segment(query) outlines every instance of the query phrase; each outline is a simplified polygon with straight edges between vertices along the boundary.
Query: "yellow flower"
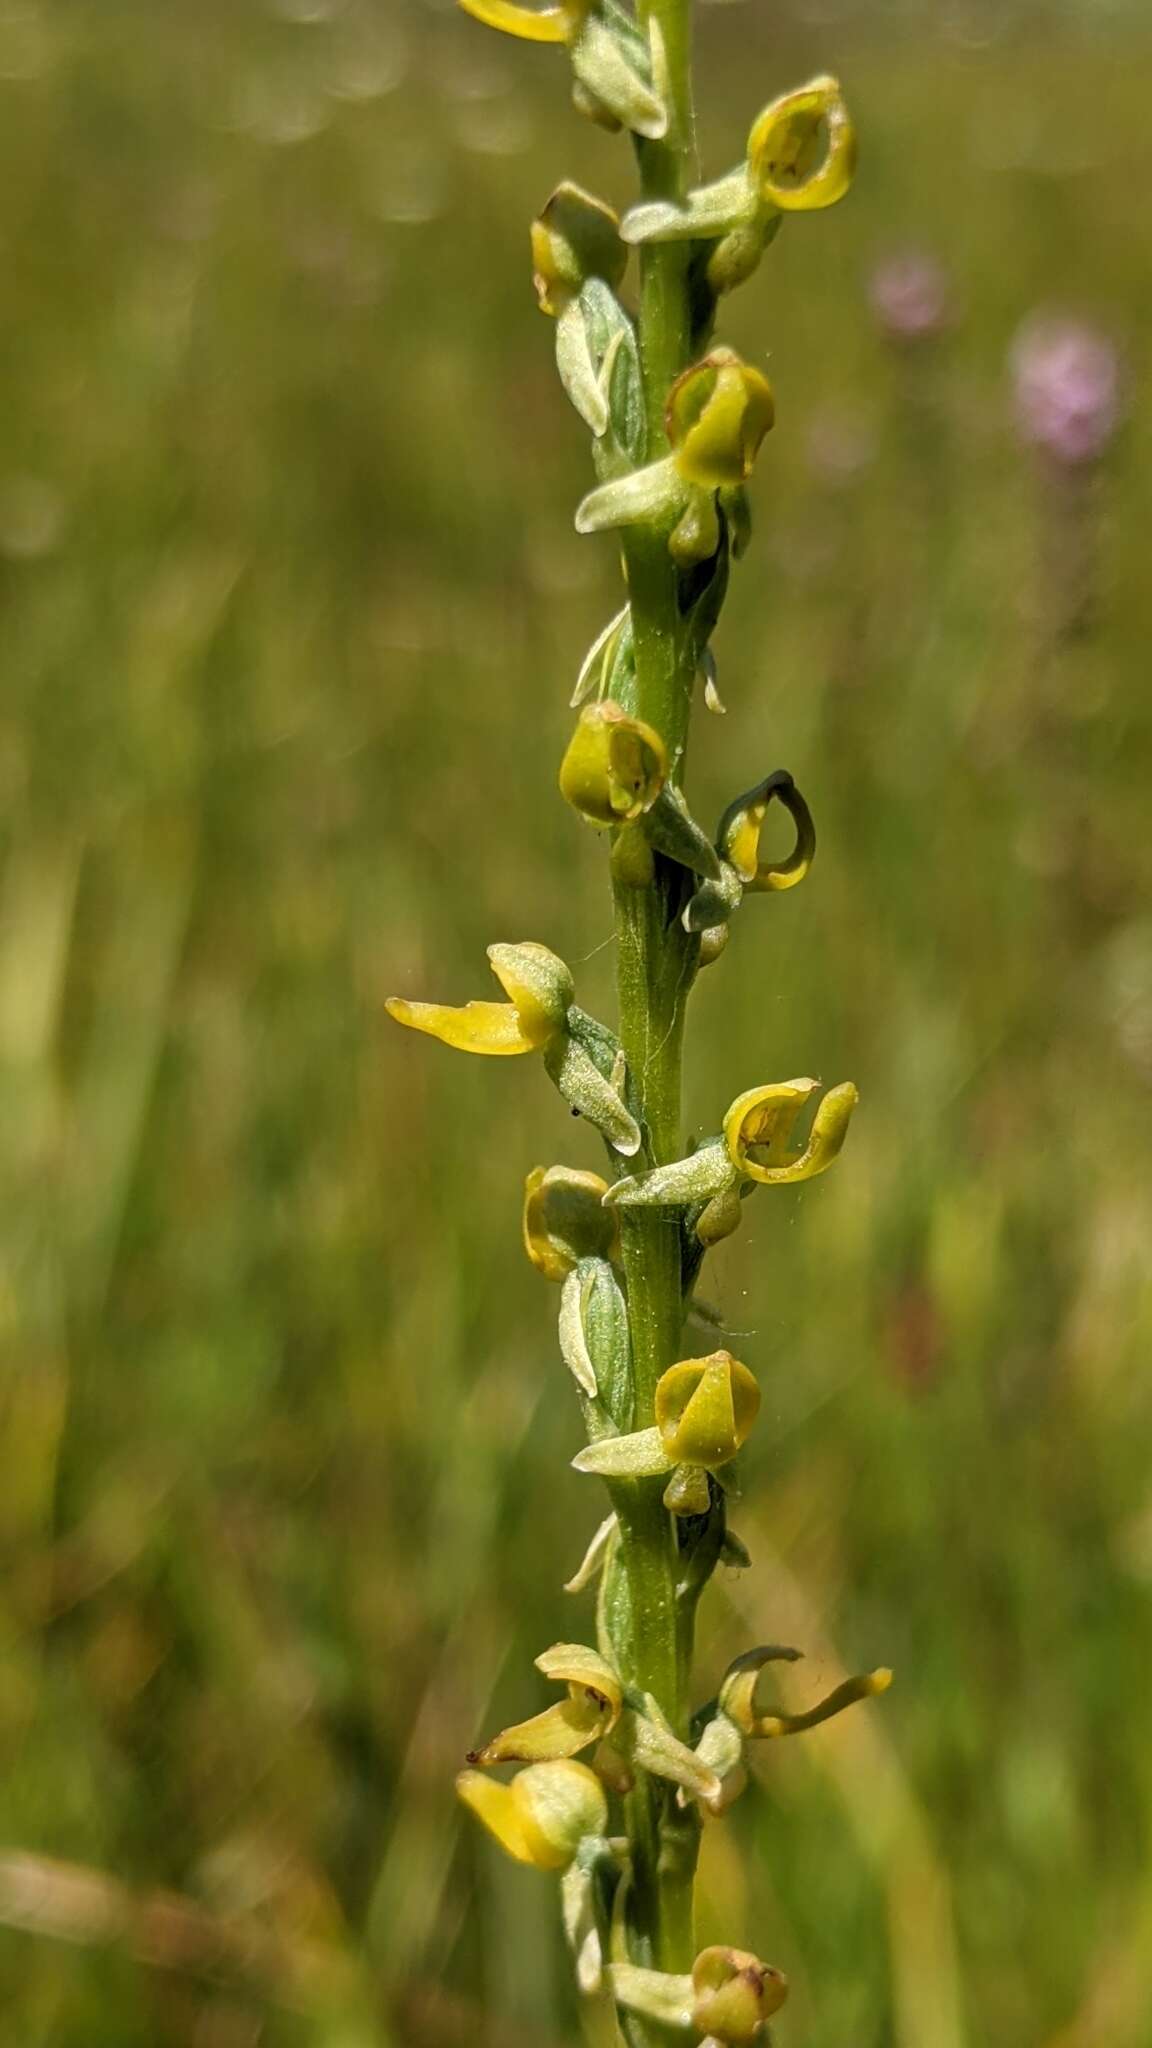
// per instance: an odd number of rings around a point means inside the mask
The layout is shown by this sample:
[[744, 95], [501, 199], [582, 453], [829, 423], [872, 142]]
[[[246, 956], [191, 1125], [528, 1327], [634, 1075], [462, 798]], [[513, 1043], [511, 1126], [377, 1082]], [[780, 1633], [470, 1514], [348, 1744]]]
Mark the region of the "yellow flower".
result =
[[683, 1361], [668, 1369], [658, 1381], [655, 1397], [656, 1425], [669, 1460], [710, 1469], [728, 1463], [748, 1438], [760, 1407], [760, 1390], [753, 1374], [724, 1349], [704, 1358]]
[[729, 1666], [720, 1687], [718, 1697], [719, 1713], [747, 1739], [772, 1738], [806, 1731], [837, 1715], [850, 1705], [883, 1694], [892, 1682], [892, 1671], [885, 1666], [846, 1679], [811, 1708], [799, 1713], [761, 1712], [756, 1704], [759, 1682], [765, 1666], [777, 1662], [796, 1662], [802, 1653], [786, 1646], [766, 1645], [744, 1653]]
[[494, 972], [511, 1001], [506, 1004], [474, 1000], [461, 1008], [388, 997], [385, 1008], [394, 1021], [434, 1037], [455, 1049], [488, 1056], [511, 1056], [544, 1049], [563, 1032], [566, 1016], [574, 996], [572, 977], [564, 962], [537, 941], [515, 944], [495, 944], [486, 949]]
[[[718, 851], [735, 869], [747, 891], [782, 891], [796, 885], [808, 872], [815, 854], [815, 831], [811, 814], [791, 775], [781, 769], [732, 802], [723, 814], [717, 836]], [[796, 827], [796, 842], [792, 852], [785, 861], [761, 862], [759, 856], [760, 835], [765, 818], [773, 799], [779, 801], [790, 814]]]
[[547, 1279], [562, 1283], [582, 1259], [589, 1257], [612, 1259], [619, 1245], [618, 1219], [603, 1203], [609, 1184], [593, 1172], [558, 1166], [534, 1168], [526, 1177], [522, 1223], [524, 1248], [531, 1262]]
[[748, 137], [748, 165], [761, 198], [781, 211], [816, 210], [836, 204], [849, 189], [858, 157], [855, 130], [836, 79], [823, 74], [776, 100], [759, 115]]
[[744, 483], [750, 475], [760, 443], [775, 421], [774, 397], [768, 380], [728, 348], [718, 348], [684, 372], [670, 388], [664, 420], [680, 477], [707, 490]]
[[679, 1362], [662, 1374], [655, 1391], [655, 1425], [627, 1435], [597, 1439], [573, 1459], [574, 1469], [612, 1479], [670, 1475], [662, 1500], [670, 1512], [683, 1516], [706, 1513], [709, 1505], [708, 1476], [731, 1461], [748, 1437], [760, 1404], [759, 1386], [749, 1370], [724, 1349], [704, 1358]]
[[584, 707], [561, 764], [559, 782], [562, 794], [588, 821], [598, 826], [620, 826], [633, 822], [650, 809], [664, 785], [667, 774], [667, 756], [662, 737], [651, 725], [629, 716], [611, 699]]
[[785, 2002], [788, 1992], [788, 1979], [776, 1968], [763, 1964], [755, 1955], [722, 1945], [703, 1950], [697, 1957], [692, 1970], [692, 2025], [716, 2043], [747, 2044], [759, 2039], [765, 2023]]
[[547, 1677], [567, 1684], [569, 1698], [524, 1722], [505, 1729], [479, 1751], [469, 1756], [469, 1763], [487, 1766], [502, 1762], [536, 1763], [568, 1758], [611, 1733], [620, 1717], [624, 1697], [618, 1676], [597, 1652], [583, 1645], [557, 1644], [535, 1659], [537, 1668]]
[[668, 110], [654, 83], [653, 47], [638, 25], [607, 19], [593, 0], [560, 0], [560, 4], [537, 8], [516, 0], [459, 0], [465, 11], [486, 25], [520, 39], [568, 46], [574, 73], [574, 102], [595, 120], [611, 128], [623, 126], [650, 139], [661, 139], [668, 130]]
[[530, 230], [535, 289], [542, 312], [557, 318], [590, 277], [602, 278], [613, 290], [620, 284], [629, 252], [619, 237], [619, 219], [611, 208], [570, 181], [564, 181], [552, 194]]
[[763, 1184], [792, 1184], [813, 1178], [828, 1168], [841, 1149], [859, 1096], [853, 1083], [842, 1083], [828, 1092], [818, 1106], [806, 1145], [798, 1152], [789, 1152], [788, 1143], [796, 1117], [819, 1088], [819, 1082], [807, 1077], [778, 1084], [771, 1084], [745, 1091], [732, 1103], [724, 1120], [724, 1140], [732, 1163], [741, 1177]]
[[583, 1839], [602, 1835], [607, 1823], [607, 1803], [603, 1787], [592, 1769], [564, 1759], [533, 1765], [517, 1774], [509, 1784], [500, 1783], [473, 1769], [463, 1771], [456, 1780], [457, 1794], [513, 1859], [544, 1870], [563, 1870], [572, 1862]]

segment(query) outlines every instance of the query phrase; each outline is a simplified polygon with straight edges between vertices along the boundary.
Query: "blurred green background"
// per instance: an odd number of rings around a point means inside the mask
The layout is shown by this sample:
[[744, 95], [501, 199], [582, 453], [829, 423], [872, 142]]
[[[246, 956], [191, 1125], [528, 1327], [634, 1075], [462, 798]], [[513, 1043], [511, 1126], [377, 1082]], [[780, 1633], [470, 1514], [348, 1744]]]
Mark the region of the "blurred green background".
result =
[[[560, 1589], [601, 1510], [595, 1487], [567, 1470], [579, 1436], [544, 1288], [518, 1249], [520, 1179], [537, 1162], [597, 1163], [532, 1062], [480, 1067], [386, 1027], [383, 995], [487, 996], [486, 942], [538, 936], [570, 958], [589, 1007], [612, 1002], [603, 847], [552, 794], [576, 663], [617, 600], [613, 551], [570, 527], [588, 472], [584, 434], [559, 393], [527, 274], [526, 221], [563, 174], [627, 202], [628, 150], [569, 114], [561, 59], [399, 0], [4, 0], [0, 7], [0, 1087], [0, 1410], [0, 2011], [24, 2048], [572, 2048], [577, 2036], [552, 1887], [458, 1827], [451, 1776], [477, 1734], [544, 1702], [530, 1656], [591, 1622]], [[699, 1691], [747, 1641], [797, 1640], [809, 1654], [790, 1696], [806, 1698], [843, 1663], [896, 1667], [888, 1698], [759, 1759], [753, 1792], [707, 1836], [704, 1935], [753, 1946], [793, 1977], [777, 2048], [1136, 2048], [1152, 2043], [1152, 834], [1152, 448], [1143, 407], [1152, 253], [1152, 38], [1137, 6], [750, 4], [702, 9], [699, 66], [707, 170], [733, 162], [757, 106], [819, 67], [841, 73], [864, 139], [857, 191], [836, 213], [792, 220], [722, 330], [774, 376], [780, 418], [753, 487], [758, 532], [716, 642], [726, 719], [698, 718], [692, 792], [702, 817], [778, 764], [792, 768], [816, 810], [822, 853], [803, 890], [748, 905], [692, 1008], [688, 1111], [708, 1131], [738, 1089], [800, 1071], [857, 1080], [864, 1102], [840, 1167], [808, 1190], [765, 1193], [712, 1261], [706, 1288], [766, 1392], [735, 1521], [755, 1559], [705, 1603]], [[1123, 352], [1129, 418], [1113, 449], [1073, 486], [1018, 442], [1006, 362], [1020, 321], [1054, 303], [1096, 322]], [[913, 242], [950, 276], [947, 331], [917, 346], [884, 334], [868, 302], [875, 264]]]

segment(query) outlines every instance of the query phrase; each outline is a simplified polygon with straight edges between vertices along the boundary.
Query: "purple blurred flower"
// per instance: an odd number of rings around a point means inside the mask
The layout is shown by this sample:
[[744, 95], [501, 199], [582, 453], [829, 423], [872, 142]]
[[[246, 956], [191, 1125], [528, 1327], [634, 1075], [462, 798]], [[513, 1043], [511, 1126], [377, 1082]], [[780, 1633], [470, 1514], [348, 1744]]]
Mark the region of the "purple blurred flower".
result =
[[950, 327], [952, 316], [952, 296], [949, 276], [943, 264], [928, 251], [911, 247], [891, 254], [876, 265], [869, 282], [869, 299], [875, 318], [888, 339], [901, 343], [915, 343], [934, 339]]
[[1017, 428], [1022, 439], [1066, 466], [1078, 466], [1099, 461], [1116, 433], [1121, 412], [1120, 371], [1117, 349], [1106, 334], [1071, 315], [1035, 314], [1018, 331], [1011, 353]]

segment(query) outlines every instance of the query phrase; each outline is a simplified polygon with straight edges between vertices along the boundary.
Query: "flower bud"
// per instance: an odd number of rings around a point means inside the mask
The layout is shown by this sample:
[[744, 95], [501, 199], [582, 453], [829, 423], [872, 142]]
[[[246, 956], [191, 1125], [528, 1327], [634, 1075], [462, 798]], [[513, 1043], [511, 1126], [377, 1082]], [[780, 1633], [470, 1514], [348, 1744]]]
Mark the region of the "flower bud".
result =
[[458, 1795], [513, 1859], [546, 1870], [563, 1870], [573, 1861], [582, 1839], [603, 1834], [607, 1821], [607, 1803], [602, 1785], [591, 1769], [570, 1759], [530, 1765], [505, 1785], [474, 1769], [464, 1770], [455, 1781]]
[[849, 189], [856, 163], [856, 135], [836, 79], [822, 75], [775, 101], [759, 115], [748, 137], [748, 165], [761, 198], [782, 211], [822, 209], [836, 203]]
[[760, 1390], [752, 1373], [724, 1349], [706, 1358], [683, 1361], [668, 1369], [658, 1381], [655, 1394], [655, 1419], [666, 1454], [675, 1461], [707, 1468], [726, 1464], [743, 1445], [751, 1431], [760, 1405]]
[[619, 219], [611, 208], [570, 181], [564, 181], [552, 194], [530, 230], [534, 285], [542, 312], [557, 317], [590, 277], [602, 278], [613, 290], [620, 284], [629, 254], [619, 235]]
[[700, 1952], [692, 1970], [692, 2025], [722, 2044], [742, 2044], [757, 2041], [766, 2022], [785, 2002], [789, 1986], [782, 1972], [761, 1962], [755, 1955], [732, 1948], [717, 1946]]
[[590, 822], [600, 827], [631, 823], [650, 808], [663, 787], [667, 773], [667, 756], [662, 737], [653, 727], [626, 714], [617, 703], [607, 700], [584, 708], [561, 765], [559, 780], [562, 794]]
[[669, 390], [664, 422], [679, 473], [685, 481], [710, 489], [746, 482], [762, 440], [775, 421], [774, 400], [769, 380], [727, 348], [719, 348], [681, 374]]
[[533, 1169], [526, 1178], [523, 1212], [523, 1242], [530, 1261], [549, 1280], [560, 1282], [586, 1257], [612, 1258], [618, 1244], [618, 1227], [612, 1211], [602, 1205], [609, 1185], [596, 1173], [560, 1166]]

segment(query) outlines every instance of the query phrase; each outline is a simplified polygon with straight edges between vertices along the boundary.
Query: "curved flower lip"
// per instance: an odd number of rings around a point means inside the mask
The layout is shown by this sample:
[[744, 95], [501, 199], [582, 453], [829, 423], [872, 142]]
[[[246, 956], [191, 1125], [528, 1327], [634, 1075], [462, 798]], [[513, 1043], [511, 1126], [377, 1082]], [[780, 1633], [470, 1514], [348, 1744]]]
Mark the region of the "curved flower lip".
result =
[[562, 1029], [574, 992], [570, 971], [556, 955], [536, 941], [489, 946], [488, 956], [494, 972], [512, 1001], [506, 1004], [478, 1000], [459, 1007], [388, 997], [384, 1007], [394, 1021], [434, 1037], [454, 1049], [487, 1056], [513, 1056], [546, 1048]]
[[[815, 826], [808, 806], [789, 772], [780, 769], [730, 803], [722, 816], [716, 837], [720, 854], [732, 864], [747, 890], [761, 892], [779, 892], [794, 886], [806, 877], [815, 855], [816, 843]], [[794, 848], [784, 861], [761, 862], [758, 855], [762, 825], [773, 800], [779, 801], [791, 816], [797, 832]]]
[[[782, 211], [822, 209], [838, 202], [850, 187], [857, 159], [856, 133], [836, 78], [824, 74], [778, 99], [758, 116], [748, 139], [748, 163], [761, 198]], [[824, 148], [818, 151], [823, 130]]]
[[889, 1688], [893, 1674], [887, 1666], [845, 1679], [807, 1711], [793, 1714], [780, 1711], [765, 1714], [757, 1711], [756, 1696], [762, 1671], [773, 1662], [797, 1662], [803, 1653], [782, 1645], [763, 1645], [744, 1653], [729, 1666], [719, 1689], [718, 1709], [747, 1739], [772, 1738], [803, 1732], [837, 1715], [852, 1704], [878, 1696]]
[[853, 1083], [843, 1083], [828, 1091], [817, 1109], [807, 1144], [799, 1153], [789, 1153], [788, 1142], [798, 1114], [819, 1088], [819, 1081], [806, 1077], [744, 1091], [731, 1105], [724, 1120], [724, 1139], [732, 1164], [741, 1175], [760, 1184], [794, 1184], [815, 1177], [832, 1163], [842, 1147], [859, 1094]]
[[580, 22], [581, 12], [570, 6], [560, 5], [541, 8], [518, 4], [518, 0], [458, 0], [463, 10], [482, 23], [517, 38], [542, 43], [563, 43], [568, 41]]

